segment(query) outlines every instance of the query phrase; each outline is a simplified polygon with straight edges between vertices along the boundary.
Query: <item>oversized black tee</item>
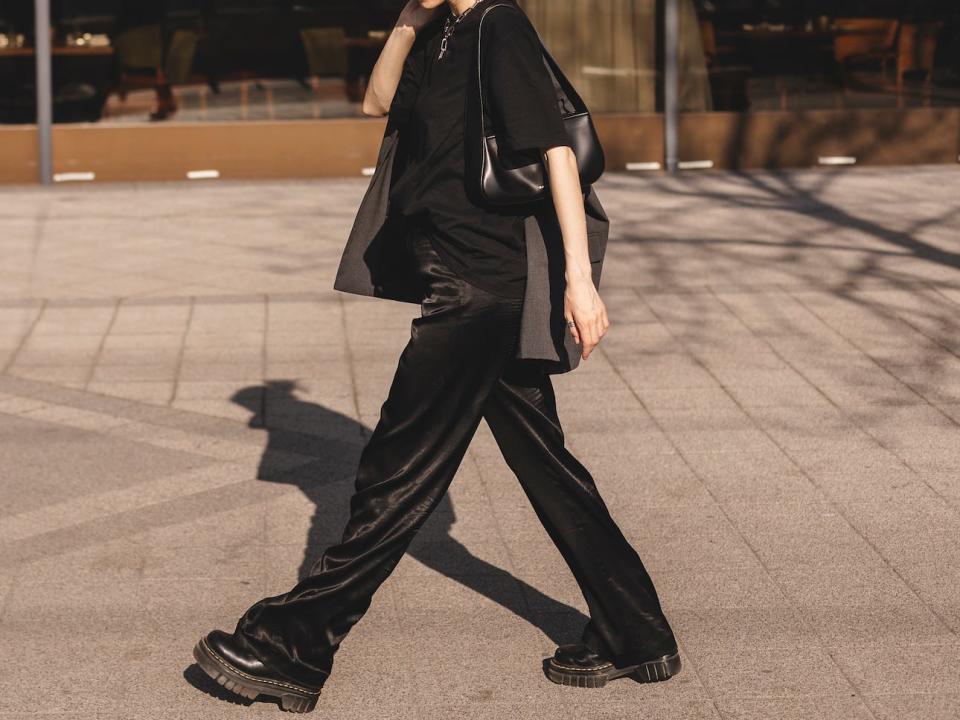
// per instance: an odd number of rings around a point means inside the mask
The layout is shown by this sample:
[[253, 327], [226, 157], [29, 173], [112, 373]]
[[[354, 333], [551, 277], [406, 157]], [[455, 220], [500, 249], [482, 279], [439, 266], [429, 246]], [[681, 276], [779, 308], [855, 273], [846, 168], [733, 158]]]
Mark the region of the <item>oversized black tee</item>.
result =
[[[508, 298], [523, 297], [526, 279], [524, 218], [532, 212], [531, 207], [493, 207], [484, 203], [474, 190], [478, 181], [467, 177], [468, 158], [465, 143], [465, 112], [478, 112], [476, 77], [478, 27], [482, 14], [495, 0], [482, 0], [461, 19], [442, 59], [438, 59], [444, 17], [418, 38], [404, 66], [402, 78], [390, 110], [390, 120], [399, 130], [399, 142], [388, 211], [429, 236], [437, 253], [461, 278], [489, 292]], [[482, 73], [487, 113], [502, 153], [518, 162], [524, 156], [537, 157], [542, 150], [571, 143], [565, 131], [554, 83], [544, 63], [537, 34], [518, 6], [492, 9], [483, 24]]]

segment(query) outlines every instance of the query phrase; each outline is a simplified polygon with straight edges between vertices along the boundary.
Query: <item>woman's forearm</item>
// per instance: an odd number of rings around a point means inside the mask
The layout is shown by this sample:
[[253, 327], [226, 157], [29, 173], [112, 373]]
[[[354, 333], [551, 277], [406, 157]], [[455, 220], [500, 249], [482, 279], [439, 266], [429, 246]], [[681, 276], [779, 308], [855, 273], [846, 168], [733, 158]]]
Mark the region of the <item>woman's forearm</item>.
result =
[[382, 117], [388, 114], [402, 77], [405, 62], [413, 46], [417, 34], [439, 13], [441, 4], [427, 3], [423, 0], [408, 0], [389, 36], [371, 74], [362, 106], [362, 112], [368, 116]]
[[414, 43], [416, 32], [412, 25], [398, 23], [389, 36], [371, 74], [362, 106], [363, 115], [382, 117], [387, 114], [397, 90], [402, 75], [404, 63]]
[[585, 279], [592, 281], [588, 247], [585, 210], [576, 157], [570, 147], [560, 146], [548, 150], [545, 154], [551, 192], [562, 234], [566, 267], [567, 282]]
[[603, 337], [610, 325], [605, 306], [593, 281], [589, 254], [585, 207], [576, 158], [571, 148], [563, 146], [546, 150], [545, 160], [552, 196], [561, 231], [564, 250], [566, 287], [564, 293], [564, 315], [574, 339], [581, 346], [582, 358], [587, 359]]

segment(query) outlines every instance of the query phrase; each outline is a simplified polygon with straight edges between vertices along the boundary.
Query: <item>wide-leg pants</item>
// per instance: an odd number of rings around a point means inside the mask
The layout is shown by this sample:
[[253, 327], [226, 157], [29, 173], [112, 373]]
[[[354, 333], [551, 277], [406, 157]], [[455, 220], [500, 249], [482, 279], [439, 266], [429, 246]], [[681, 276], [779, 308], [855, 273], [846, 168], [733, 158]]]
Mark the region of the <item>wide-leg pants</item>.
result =
[[591, 616], [581, 639], [625, 665], [676, 652], [676, 643], [650, 578], [641, 561], [611, 517], [590, 474], [565, 447], [550, 378], [540, 362], [515, 359], [522, 301], [498, 297], [463, 280], [446, 266], [425, 234], [415, 234], [409, 242], [426, 293], [376, 426], [361, 455], [350, 505], [350, 517], [340, 543], [327, 549], [308, 575], [287, 593], [255, 602], [239, 619], [233, 636], [271, 666], [292, 679], [320, 687], [331, 671], [334, 653], [347, 633], [369, 608], [373, 595], [401, 559], [412, 539], [446, 492], [482, 417], [486, 420], [510, 468], [514, 471], [541, 522], [568, 564], [585, 598]]

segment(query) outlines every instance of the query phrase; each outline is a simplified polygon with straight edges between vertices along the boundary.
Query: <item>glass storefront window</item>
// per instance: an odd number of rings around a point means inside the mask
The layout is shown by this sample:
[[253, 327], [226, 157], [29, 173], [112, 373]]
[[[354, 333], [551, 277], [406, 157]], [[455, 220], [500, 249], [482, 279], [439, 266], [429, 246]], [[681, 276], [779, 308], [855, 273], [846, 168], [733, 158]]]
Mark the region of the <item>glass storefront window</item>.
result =
[[696, 22], [699, 27], [713, 109], [720, 111], [750, 112], [819, 109], [939, 107], [960, 105], [960, 5], [950, 0], [801, 0], [789, 3], [778, 0], [696, 0]]
[[651, 113], [658, 111], [659, 95], [657, 0], [612, 0], [605, 2], [594, 0], [520, 0], [520, 4], [534, 23], [546, 44], [582, 95], [588, 106], [596, 113], [612, 112]]
[[[667, 153], [684, 168], [809, 166], [821, 162], [953, 162], [960, 151], [960, 4], [953, 0], [518, 0], [595, 115], [611, 169], [660, 170]], [[360, 104], [370, 72], [405, 0], [50, 0], [55, 167], [72, 175], [110, 180], [191, 177], [306, 177], [367, 172], [375, 161], [380, 131], [376, 122], [332, 123], [319, 134], [312, 121], [361, 118]], [[0, 0], [0, 126], [30, 125], [36, 121], [33, 0]], [[667, 14], [679, 13], [677, 114], [664, 115]], [[12, 142], [32, 159], [34, 139], [26, 127], [3, 134], [7, 157]], [[273, 123], [287, 121], [285, 133], [275, 133]], [[28, 177], [31, 169], [8, 177]]]
[[[308, 119], [358, 117], [364, 85], [402, 3], [395, 0], [87, 0], [52, 0], [54, 117], [59, 123], [98, 122], [122, 123]], [[0, 0], [0, 34], [8, 24], [28, 37], [32, 31], [32, 1]], [[16, 122], [24, 116], [10, 111], [0, 117], [0, 122]], [[4, 34], [0, 36], [0, 59], [3, 54]]]
[[35, 83], [35, 65], [33, 43], [34, 12], [32, 3], [25, 3], [21, 0], [0, 0], [0, 124], [30, 124], [35, 122], [36, 116]]
[[[52, 0], [54, 120], [61, 123], [92, 122], [127, 123], [357, 118], [366, 80], [405, 0], [82, 0]], [[657, 113], [662, 104], [659, 0], [519, 0], [595, 113]], [[699, 43], [688, 42], [690, 72], [684, 74], [690, 109], [707, 109], [709, 100], [706, 83], [702, 53]], [[17, 7], [25, 19], [15, 21], [29, 36], [33, 2], [22, 0], [0, 0], [0, 6]], [[695, 15], [691, 0], [682, 0], [689, 15]]]

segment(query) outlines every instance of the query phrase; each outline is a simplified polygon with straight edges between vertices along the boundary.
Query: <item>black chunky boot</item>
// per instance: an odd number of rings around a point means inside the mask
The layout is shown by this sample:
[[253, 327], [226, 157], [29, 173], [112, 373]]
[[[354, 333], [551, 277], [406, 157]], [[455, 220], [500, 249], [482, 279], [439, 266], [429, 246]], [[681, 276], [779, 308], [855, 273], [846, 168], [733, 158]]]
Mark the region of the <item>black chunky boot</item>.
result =
[[578, 687], [597, 688], [605, 686], [608, 681], [623, 677], [630, 677], [638, 682], [654, 682], [666, 680], [679, 672], [681, 668], [679, 652], [650, 659], [641, 663], [620, 667], [616, 666], [612, 660], [582, 643], [559, 646], [554, 656], [546, 662], [546, 671], [549, 679], [558, 684]]
[[306, 686], [269, 669], [247, 650], [239, 646], [227, 632], [215, 630], [200, 640], [193, 650], [193, 654], [199, 666], [212, 678], [226, 689], [248, 699], [254, 699], [261, 695], [277, 698], [283, 710], [303, 713], [312, 711], [316, 706], [320, 693], [320, 688]]

